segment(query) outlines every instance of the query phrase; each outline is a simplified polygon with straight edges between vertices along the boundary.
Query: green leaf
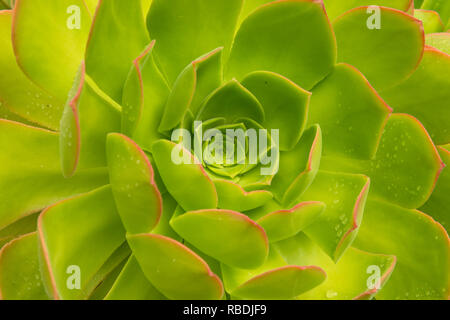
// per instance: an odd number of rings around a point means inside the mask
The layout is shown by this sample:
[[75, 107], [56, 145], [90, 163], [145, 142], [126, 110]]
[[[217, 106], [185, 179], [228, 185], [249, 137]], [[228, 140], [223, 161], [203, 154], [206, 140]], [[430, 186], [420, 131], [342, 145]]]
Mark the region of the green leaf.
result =
[[87, 299], [92, 300], [96, 300], [103, 299], [106, 294], [111, 287], [115, 279], [118, 275], [120, 271], [124, 266], [131, 252], [130, 248], [127, 242], [123, 242], [120, 247], [115, 250], [97, 272], [90, 280], [86, 286], [84, 292], [87, 293]]
[[438, 13], [430, 10], [429, 10], [418, 9], [414, 10], [414, 17], [419, 20], [422, 21], [425, 33], [426, 34], [437, 32], [441, 32], [444, 31], [445, 26], [442, 21]]
[[275, 1], [273, 0], [244, 0], [243, 7], [241, 11], [241, 13], [239, 21], [239, 26], [244, 19], [250, 14], [258, 8], [263, 5]]
[[150, 8], [152, 1], [153, 0], [141, 0], [142, 4], [142, 11], [144, 16], [144, 20], [146, 18]]
[[397, 265], [389, 281], [377, 296], [378, 299], [414, 299], [418, 300], [429, 299], [447, 299], [450, 291], [449, 284], [450, 257], [449, 252], [450, 240], [444, 228], [426, 215], [416, 210], [409, 210], [379, 201], [368, 201], [364, 218], [355, 246], [361, 249], [376, 253], [391, 254], [397, 256]]
[[172, 218], [171, 225], [179, 235], [204, 253], [226, 264], [239, 268], [248, 269], [252, 269], [262, 265], [267, 257], [268, 251], [268, 242], [266, 234], [262, 228], [256, 223], [244, 215], [235, 211], [234, 210], [204, 210], [187, 212], [179, 216]]
[[156, 141], [164, 137], [157, 131], [163, 114], [166, 101], [170, 91], [163, 77], [155, 63], [153, 48], [155, 44], [153, 40], [140, 56], [135, 59], [132, 67], [124, 86], [122, 101], [123, 108], [122, 117], [122, 132], [131, 137], [141, 146], [147, 150], [151, 151], [151, 145]]
[[[328, 299], [333, 300], [366, 299], [368, 300], [374, 297], [389, 279], [396, 264], [396, 260], [395, 256], [380, 254], [374, 254], [350, 247], [338, 262], [336, 263], [320, 250], [320, 248], [304, 234], [301, 233], [296, 236], [276, 243], [275, 246], [286, 261], [291, 264], [310, 265], [317, 265], [324, 269], [327, 275], [327, 279], [322, 284], [299, 296], [298, 299], [303, 300], [324, 300]], [[376, 280], [379, 275], [379, 282]]]
[[264, 121], [264, 111], [260, 103], [256, 97], [241, 84], [237, 80], [233, 79], [222, 86], [215, 91], [207, 98], [199, 112], [196, 119], [203, 121], [216, 118], [224, 118], [226, 123], [233, 123], [242, 118], [249, 118], [261, 123]]
[[147, 19], [147, 24], [151, 38], [157, 41], [158, 45], [155, 49], [163, 70], [170, 84], [172, 84], [184, 68], [198, 57], [216, 48], [223, 46], [227, 57], [235, 31], [235, 27], [242, 5], [243, 0], [211, 0], [207, 1], [201, 0], [173, 0], [169, 1], [161, 0], [153, 0]]
[[380, 140], [383, 128], [392, 109], [387, 105], [359, 71], [350, 65], [344, 64], [338, 64], [333, 73], [313, 89], [310, 108], [310, 112], [308, 120], [309, 124], [319, 123], [323, 134], [323, 152], [324, 156], [334, 155], [359, 159], [370, 159], [374, 157]]
[[258, 100], [261, 104], [264, 110], [265, 120], [262, 124], [267, 130], [274, 129], [279, 130], [279, 134], [280, 140], [279, 144], [281, 150], [290, 150], [297, 144], [303, 132], [306, 123], [311, 93], [304, 90], [286, 78], [280, 75], [270, 72], [261, 71], [254, 72], [246, 76], [241, 84], [248, 89]]
[[128, 241], [142, 270], [145, 275], [160, 292], [170, 299], [191, 299], [189, 300], [220, 299], [223, 295], [223, 286], [218, 276], [213, 274], [207, 264], [196, 254], [182, 244], [170, 238], [153, 234], [144, 234], [142, 235], [134, 235], [128, 236]]
[[315, 222], [324, 211], [326, 207], [325, 203], [314, 201], [309, 202], [304, 202], [300, 203], [288, 210], [279, 210], [269, 213], [256, 221], [260, 225], [263, 227], [266, 232], [270, 242], [276, 242], [294, 236]]
[[431, 196], [424, 206], [421, 207], [420, 210], [430, 215], [439, 222], [445, 227], [448, 233], [450, 229], [450, 216], [448, 213], [448, 208], [450, 208], [450, 197], [448, 196], [450, 193], [450, 145], [445, 146], [438, 146], [438, 150], [441, 157], [446, 166], [443, 170], [439, 178]]
[[[50, 296], [56, 299], [81, 299], [89, 295], [90, 281], [125, 240], [125, 231], [115, 207], [113, 196], [109, 185], [86, 194], [59, 203], [47, 209], [40, 215], [38, 223], [38, 233], [39, 237], [41, 269], [44, 275], [46, 289]], [[68, 285], [71, 275], [76, 276], [68, 267], [77, 266], [80, 272], [80, 289], [71, 290]]]
[[441, 51], [450, 55], [450, 33], [446, 32], [448, 33], [435, 33], [426, 35], [426, 45], [433, 47]]
[[407, 78], [416, 68], [422, 57], [424, 41], [424, 35], [422, 25], [420, 21], [400, 11], [383, 7], [379, 7], [380, 28], [369, 28], [374, 13], [367, 13], [367, 7], [362, 7], [350, 11], [341, 16], [333, 22], [334, 30], [336, 35], [338, 50], [338, 61], [348, 63], [354, 66], [365, 75], [371, 84], [378, 90], [390, 88]]
[[83, 0], [85, 3], [92, 17], [95, 13], [96, 9], [99, 2], [99, 0]]
[[108, 176], [106, 168], [102, 168], [82, 171], [70, 179], [65, 179], [61, 174], [59, 159], [59, 153], [58, 134], [47, 130], [30, 127], [22, 124], [0, 119], [0, 161], [2, 165], [0, 169], [0, 213], [0, 230], [23, 217], [35, 212], [39, 212], [47, 206], [71, 196], [86, 192], [99, 187], [108, 183]]
[[94, 290], [90, 295], [88, 299], [88, 300], [92, 300], [97, 301], [106, 299], [105, 298], [105, 297], [111, 289], [125, 265], [127, 261], [128, 260], [123, 260], [125, 261], [120, 262], [117, 266], [104, 277], [102, 282], [99, 284], [97, 286]]
[[37, 225], [37, 218], [40, 213], [35, 213], [26, 216], [4, 228], [0, 230], [0, 249], [6, 244], [12, 240], [20, 236], [36, 231]]
[[412, 10], [414, 5], [413, 0], [343, 0], [323, 0], [325, 5], [326, 11], [331, 20], [333, 20], [345, 12], [357, 7], [366, 6], [371, 6], [371, 5], [388, 7], [400, 10], [407, 12]]
[[22, 236], [10, 242], [0, 250], [0, 298], [4, 300], [48, 300], [48, 297], [43, 286], [39, 268], [38, 251], [38, 246], [36, 232]]
[[251, 210], [261, 206], [272, 199], [272, 195], [269, 191], [263, 190], [258, 190], [247, 192], [239, 185], [231, 181], [223, 180], [215, 180], [214, 182], [218, 195], [218, 208], [223, 209], [227, 209], [236, 211], [241, 212]]
[[121, 102], [123, 85], [127, 78], [132, 62], [141, 52], [149, 42], [149, 38], [145, 28], [141, 4], [141, 0], [131, 0], [126, 2], [119, 0], [103, 0], [99, 2], [86, 50], [86, 66], [87, 72], [98, 84], [101, 89], [117, 102]]
[[271, 71], [285, 76], [303, 88], [309, 90], [329, 73], [333, 68], [336, 58], [336, 49], [334, 36], [321, 2], [310, 0], [301, 0], [287, 1], [283, 0], [270, 3], [259, 8], [246, 18], [236, 35], [226, 73], [228, 79], [234, 77], [241, 79], [250, 72], [262, 70]]
[[15, 53], [18, 63], [24, 72], [31, 80], [47, 90], [59, 100], [64, 102], [66, 98], [83, 57], [91, 23], [91, 17], [83, 0], [63, 0], [59, 1], [37, 0], [20, 0], [15, 3], [12, 38]]
[[85, 68], [83, 63], [76, 78], [72, 89], [61, 120], [60, 151], [62, 170], [65, 177], [69, 177], [73, 175], [77, 169], [102, 167], [106, 165], [106, 156], [105, 149], [107, 133], [120, 130], [121, 107], [108, 97], [105, 93], [101, 91], [89, 76], [85, 74]]
[[145, 154], [136, 143], [124, 135], [114, 133], [107, 136], [107, 155], [111, 186], [117, 208], [125, 228], [128, 233], [133, 234], [150, 232], [158, 223], [162, 212], [162, 200], [161, 195], [155, 183], [153, 169], [149, 160]]
[[[153, 144], [153, 156], [159, 173], [166, 187], [169, 192], [185, 210], [193, 210], [213, 208], [217, 208], [218, 197], [213, 183], [200, 164], [196, 164], [194, 157], [190, 152], [181, 146], [167, 140], [159, 140]], [[183, 160], [190, 159], [190, 164], [185, 163], [175, 164], [172, 157], [173, 153], [178, 154], [179, 150], [183, 152], [188, 156]]]
[[443, 167], [443, 164], [434, 145], [426, 131], [417, 119], [405, 114], [393, 114], [389, 119], [385, 128], [375, 160], [370, 163], [370, 167], [363, 171], [372, 178], [372, 193], [374, 197], [380, 198], [404, 207], [413, 209], [422, 206], [427, 200], [431, 194], [437, 179]]
[[61, 116], [63, 108], [63, 104], [38, 87], [27, 78], [17, 64], [11, 41], [12, 11], [0, 11], [0, 46], [2, 50], [0, 57], [0, 68], [2, 72], [0, 76], [0, 108], [7, 108], [15, 114], [29, 121], [46, 127], [55, 130], [59, 128], [59, 120]]
[[356, 175], [319, 171], [316, 178], [313, 183], [301, 197], [300, 201], [323, 201], [326, 205], [326, 210], [318, 217], [314, 223], [304, 230], [305, 234], [319, 245], [327, 255], [337, 262], [356, 237], [362, 220], [365, 204], [369, 191], [370, 179], [363, 175]]
[[104, 300], [167, 300], [147, 279], [141, 269], [135, 257], [131, 256], [119, 275], [111, 289], [106, 296]]
[[442, 0], [425, 0], [422, 5], [422, 9], [432, 10], [438, 12], [444, 24], [448, 24], [448, 23], [450, 19], [450, 4], [448, 1]]
[[325, 280], [326, 274], [322, 269], [315, 266], [307, 266], [287, 265], [283, 259], [275, 249], [271, 246], [269, 256], [267, 261], [264, 265], [257, 269], [249, 270], [236, 269], [223, 264], [221, 266], [226, 289], [230, 294], [232, 299], [281, 300], [292, 299], [302, 293], [314, 288]]
[[181, 242], [182, 238], [174, 231], [170, 225], [170, 221], [174, 215], [184, 212], [184, 210], [179, 206], [174, 198], [167, 192], [162, 194], [163, 204], [163, 212], [160, 220], [155, 229], [153, 229], [152, 233], [162, 235], [173, 239]]
[[423, 59], [418, 68], [412, 76], [402, 83], [395, 87], [382, 93], [387, 103], [397, 112], [410, 114], [416, 117], [421, 121], [432, 137], [434, 142], [438, 144], [447, 144], [450, 140], [450, 129], [448, 124], [450, 123], [450, 108], [445, 107], [450, 99], [450, 78], [446, 75], [450, 74], [450, 56], [442, 52], [430, 47], [426, 47]]
[[203, 99], [215, 89], [219, 87], [222, 79], [221, 68], [222, 48], [218, 48], [207, 54], [191, 62], [180, 74], [176, 80], [167, 101], [159, 129], [160, 132], [164, 132], [174, 128], [179, 125], [184, 117], [187, 110], [191, 109], [195, 115]]
[[351, 173], [363, 173], [370, 177], [372, 181], [371, 196], [407, 208], [414, 209], [423, 205], [429, 198], [435, 186], [437, 180], [444, 166], [436, 148], [426, 130], [417, 119], [407, 114], [392, 114], [387, 122], [375, 159], [370, 161], [358, 161], [344, 158], [322, 157], [321, 170], [338, 170]]
[[245, 299], [276, 299], [283, 300], [292, 298], [300, 294], [313, 288], [323, 282], [326, 277], [325, 273], [322, 269], [312, 266], [306, 266], [302, 267], [298, 266], [288, 266], [271, 270], [264, 273], [251, 279], [233, 291], [232, 294]]
[[248, 172], [243, 175], [241, 175], [237, 183], [247, 192], [270, 188], [269, 187], [273, 179], [274, 175], [265, 175], [261, 174], [261, 170], [266, 167], [260, 164], [255, 167], [255, 168]]
[[280, 163], [279, 170], [271, 183], [270, 190], [274, 195], [277, 200], [288, 206], [293, 204], [312, 183], [316, 175], [319, 168], [322, 151], [322, 135], [319, 125], [314, 125], [305, 131], [297, 145], [293, 150], [286, 152], [281, 152], [280, 157]]
[[30, 126], [34, 126], [42, 128], [44, 128], [44, 126], [40, 126], [36, 124], [34, 124], [30, 121], [20, 116], [12, 111], [11, 110], [11, 109], [1, 102], [0, 103], [0, 119], [3, 119], [22, 123]]

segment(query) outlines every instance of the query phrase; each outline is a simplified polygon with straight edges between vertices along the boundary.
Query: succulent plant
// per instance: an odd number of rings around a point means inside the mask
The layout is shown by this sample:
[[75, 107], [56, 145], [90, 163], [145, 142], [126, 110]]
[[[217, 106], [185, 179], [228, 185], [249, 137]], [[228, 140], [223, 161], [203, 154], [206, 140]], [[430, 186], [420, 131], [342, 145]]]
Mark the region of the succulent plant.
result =
[[17, 0], [0, 2], [0, 63], [0, 295], [4, 299], [374, 299], [449, 299], [450, 169], [445, 166], [450, 164], [450, 38], [449, 33], [450, 1], [416, 1], [416, 10], [412, 0], [84, 0]]

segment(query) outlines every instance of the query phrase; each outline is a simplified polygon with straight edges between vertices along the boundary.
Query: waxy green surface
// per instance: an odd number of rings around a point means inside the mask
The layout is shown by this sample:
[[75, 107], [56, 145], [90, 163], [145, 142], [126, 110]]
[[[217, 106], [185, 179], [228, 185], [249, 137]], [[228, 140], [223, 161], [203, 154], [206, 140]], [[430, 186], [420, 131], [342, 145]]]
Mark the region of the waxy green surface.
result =
[[[161, 195], [155, 183], [153, 169], [149, 160], [143, 151], [130, 139], [125, 136], [118, 134], [109, 134], [107, 140], [107, 153], [111, 187], [114, 195], [116, 206], [126, 230], [131, 234], [146, 233], [151, 231], [158, 223], [162, 212], [162, 200]], [[122, 174], [127, 171], [127, 175]]]
[[432, 216], [437, 222], [441, 223], [448, 233], [450, 226], [450, 217], [447, 213], [447, 209], [450, 205], [450, 199], [448, 196], [450, 193], [450, 145], [443, 146], [438, 146], [438, 150], [441, 157], [446, 166], [443, 170], [437, 182], [434, 190], [431, 196], [425, 204], [419, 209]]
[[4, 109], [12, 112], [38, 125], [44, 126], [50, 129], [58, 129], [63, 107], [63, 103], [51, 96], [36, 85], [28, 78], [24, 74], [17, 63], [16, 58], [14, 55], [13, 46], [11, 39], [12, 11], [0, 11], [0, 44], [2, 48], [2, 53], [0, 56], [0, 64], [2, 71], [0, 78], [0, 110]]
[[158, 235], [146, 234], [127, 236], [127, 239], [144, 274], [160, 292], [170, 299], [220, 299], [223, 294], [223, 286], [217, 275], [213, 274], [207, 264], [196, 254], [182, 244], [170, 238]]
[[292, 299], [304, 292], [309, 290], [323, 282], [326, 277], [325, 272], [320, 268], [316, 266], [309, 266], [289, 265], [272, 245], [269, 250], [269, 254], [268, 258], [264, 264], [258, 268], [250, 271], [241, 269], [233, 268], [221, 263], [221, 268], [225, 287], [233, 299], [267, 299], [271, 300], [284, 299]]
[[102, 167], [106, 166], [106, 155], [105, 151], [106, 137], [108, 133], [120, 130], [121, 106], [117, 104], [108, 96], [102, 91], [98, 87], [95, 83], [85, 72], [84, 64], [82, 64], [71, 91], [61, 119], [60, 151], [62, 170], [65, 177], [69, 177], [73, 175], [77, 169], [94, 168]]
[[[416, 1], [416, 11], [411, 0], [278, 0], [191, 0], [73, 1], [81, 10], [81, 29], [67, 27], [77, 19], [67, 9], [68, 1], [18, 0], [14, 10], [0, 11], [0, 69], [0, 150], [0, 297], [8, 299], [448, 299], [449, 291], [448, 185], [449, 139], [446, 109], [448, 102], [448, 50], [449, 4], [439, 0]], [[174, 129], [186, 129], [191, 133], [213, 129], [280, 129], [279, 172], [262, 176], [263, 163], [217, 168], [207, 161], [179, 164], [172, 162], [182, 149], [169, 140]], [[68, 289], [71, 266], [81, 267], [81, 290]], [[183, 160], [194, 161], [196, 141], [178, 140], [187, 149]], [[368, 21], [376, 22], [376, 9], [370, 5], [379, 5], [381, 29], [368, 28]], [[203, 120], [202, 127], [194, 127], [194, 120]], [[37, 23], [42, 16], [50, 23]], [[268, 150], [259, 150], [262, 158]]]
[[[0, 194], [0, 229], [16, 221], [22, 217], [42, 210], [48, 206], [63, 199], [92, 190], [108, 183], [108, 174], [105, 168], [85, 170], [79, 172], [72, 178], [66, 179], [62, 176], [59, 161], [58, 134], [47, 130], [30, 127], [26, 125], [6, 120], [0, 120], [0, 146], [3, 151], [0, 155], [2, 166], [0, 170], [0, 184], [2, 192]], [[21, 172], [20, 177], [13, 172]], [[11, 143], [14, 139], [15, 145]], [[34, 161], [30, 162], [31, 157]]]
[[[350, 247], [343, 255], [340, 260], [336, 263], [322, 251], [317, 246], [314, 242], [303, 233], [300, 233], [296, 236], [276, 243], [275, 246], [283, 258], [289, 263], [305, 265], [313, 264], [323, 268], [327, 275], [326, 280], [321, 284], [315, 288], [297, 297], [298, 299], [303, 300], [316, 299], [329, 300], [372, 299], [388, 280], [396, 265], [396, 260], [395, 256], [379, 254], [374, 254]], [[375, 277], [369, 278], [373, 275], [381, 277], [378, 283]], [[376, 275], [373, 270], [380, 271]]]
[[[187, 212], [172, 219], [171, 225], [177, 233], [192, 244], [197, 248], [210, 256], [224, 263], [243, 269], [252, 269], [261, 265], [266, 259], [268, 252], [268, 241], [266, 233], [262, 227], [241, 213], [229, 210], [201, 210]], [[241, 249], [235, 250], [236, 246]]]
[[216, 48], [223, 46], [227, 52], [230, 48], [240, 10], [242, 6], [242, 0], [211, 0], [207, 2], [200, 0], [193, 0], [188, 3], [184, 0], [174, 0], [169, 2], [164, 0], [153, 0], [147, 19], [147, 25], [151, 39], [158, 39], [159, 44], [156, 50], [165, 74], [169, 83], [173, 84], [180, 73], [187, 65], [202, 55]]
[[[131, 63], [145, 47], [150, 42], [145, 26], [140, 0], [132, 0], [125, 2], [118, 0], [100, 0], [95, 16], [95, 22], [90, 32], [88, 44], [86, 50], [86, 68], [87, 72], [96, 82], [101, 89], [117, 102], [122, 101], [122, 92], [123, 84], [127, 78]], [[111, 72], [116, 75], [113, 77], [109, 76]], [[114, 54], [109, 54], [112, 50]]]
[[[165, 140], [159, 140], [153, 146], [153, 153], [155, 162], [163, 181], [169, 192], [185, 210], [194, 210], [201, 209], [216, 208], [218, 200], [216, 191], [213, 183], [206, 174], [202, 166], [195, 163], [193, 155], [183, 148], [177, 148], [175, 143]], [[184, 163], [177, 165], [171, 161], [171, 156], [174, 151], [184, 151], [188, 154], [188, 158], [191, 160], [191, 164]], [[192, 188], [192, 184], [197, 187]]]
[[[80, 64], [84, 57], [84, 52], [92, 20], [91, 16], [82, 0], [67, 0], [57, 1], [35, 0], [18, 0], [15, 5], [12, 39], [14, 49], [18, 64], [24, 72], [32, 81], [48, 91], [61, 102], [64, 103]], [[79, 19], [70, 20], [67, 11], [70, 6], [76, 10], [71, 13], [79, 12]]]
[[[276, 1], [260, 7], [249, 15], [242, 23], [236, 35], [225, 75], [229, 78], [234, 77], [241, 79], [250, 72], [262, 70], [271, 71], [285, 76], [306, 90], [310, 89], [327, 75], [332, 69], [336, 59], [336, 50], [335, 41], [328, 20], [320, 3], [312, 0], [290, 0], [286, 1]], [[314, 35], [308, 31], [314, 29]], [[290, 29], [286, 29], [286, 25], [290, 25]], [[259, 48], [255, 52], [252, 48]]]
[[270, 189], [274, 195], [276, 199], [288, 205], [294, 203], [297, 199], [312, 183], [319, 169], [322, 152], [322, 133], [319, 125], [314, 125], [305, 131], [301, 139], [293, 150], [281, 153], [280, 160], [280, 167], [278, 172], [270, 185]]
[[326, 206], [323, 202], [302, 202], [288, 210], [279, 210], [271, 212], [256, 221], [264, 228], [264, 229], [270, 242], [275, 242], [295, 236], [297, 234], [314, 223], [323, 212]]
[[132, 137], [140, 146], [146, 150], [151, 151], [151, 147], [154, 142], [164, 137], [158, 130], [160, 121], [163, 115], [166, 102], [170, 90], [160, 71], [156, 65], [153, 51], [155, 44], [153, 40], [150, 45], [134, 61], [133, 66], [124, 85], [122, 100], [122, 133]]
[[135, 257], [131, 256], [128, 260], [111, 289], [106, 296], [104, 300], [163, 300], [167, 299], [148, 281], [141, 269]]
[[342, 63], [337, 65], [331, 74], [312, 90], [312, 95], [308, 122], [312, 124], [319, 123], [323, 134], [323, 156], [333, 155], [348, 158], [361, 159], [371, 159], [375, 155], [387, 117], [392, 110], [382, 99], [365, 78], [357, 69], [347, 64]]
[[[450, 90], [448, 90], [450, 83], [448, 75], [450, 71], [450, 55], [430, 47], [425, 47], [424, 55], [422, 60], [416, 71], [406, 80], [395, 87], [382, 93], [386, 101], [391, 105], [395, 112], [402, 112], [410, 114], [417, 118], [425, 127], [436, 144], [447, 144], [450, 140], [450, 130], [448, 124], [450, 117], [450, 112], [449, 108], [443, 108], [440, 106], [447, 106], [450, 98]], [[429, 95], [431, 89], [433, 94]]]
[[428, 216], [416, 210], [409, 210], [382, 202], [368, 201], [364, 219], [355, 245], [356, 247], [371, 252], [388, 254], [397, 256], [397, 265], [390, 279], [377, 297], [384, 299], [447, 299], [449, 294], [449, 271], [450, 266], [449, 239], [448, 235], [443, 227]]
[[[44, 289], [39, 268], [37, 235], [35, 231], [20, 237], [10, 242], [0, 250], [0, 298], [7, 300], [48, 300], [48, 297]], [[18, 267], [20, 270], [18, 273]]]
[[[397, 84], [406, 78], [414, 71], [422, 56], [423, 52], [424, 36], [421, 22], [414, 18], [400, 11], [382, 7], [380, 9], [381, 28], [368, 28], [368, 16], [366, 7], [361, 7], [349, 11], [333, 21], [333, 27], [336, 35], [338, 50], [338, 61], [351, 64], [364, 74], [375, 89], [380, 90], [389, 88]], [[375, 50], [377, 54], [372, 54]]]
[[438, 32], [443, 32], [445, 27], [439, 15], [439, 14], [434, 11], [431, 11], [418, 9], [414, 11], [414, 17], [422, 21], [424, 27], [424, 31], [426, 34]]
[[[109, 185], [88, 193], [59, 203], [46, 209], [39, 217], [38, 228], [40, 255], [40, 263], [41, 269], [45, 275], [45, 284], [48, 295], [55, 299], [81, 299], [97, 286], [90, 281], [98, 282], [95, 276], [125, 240], [125, 231], [115, 207], [112, 193]], [[68, 276], [66, 270], [73, 265], [78, 266], [82, 274], [80, 281], [82, 290], [70, 290], [66, 284]]]
[[280, 139], [279, 144], [281, 150], [290, 150], [297, 144], [303, 132], [306, 122], [311, 93], [304, 90], [288, 79], [280, 75], [269, 72], [253, 72], [245, 77], [242, 83], [258, 100], [263, 108], [265, 117], [265, 121], [262, 122], [263, 127], [268, 130], [275, 129], [279, 130]]
[[426, 45], [433, 47], [441, 51], [450, 55], [450, 33], [431, 33], [433, 34], [428, 34], [426, 37]]

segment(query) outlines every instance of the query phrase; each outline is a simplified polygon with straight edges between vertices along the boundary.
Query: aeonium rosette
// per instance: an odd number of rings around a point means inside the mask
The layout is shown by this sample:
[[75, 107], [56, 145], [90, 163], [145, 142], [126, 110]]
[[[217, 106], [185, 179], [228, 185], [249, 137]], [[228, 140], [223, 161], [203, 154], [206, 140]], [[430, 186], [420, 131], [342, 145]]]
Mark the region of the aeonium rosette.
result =
[[[1, 164], [0, 238], [8, 239], [0, 255], [0, 292], [3, 298], [108, 299], [370, 299], [447, 298], [449, 280], [449, 241], [447, 231], [420, 208], [447, 227], [445, 191], [449, 184], [447, 170], [436, 181], [448, 160], [449, 114], [438, 117], [431, 111], [442, 109], [448, 98], [450, 60], [444, 48], [449, 34], [428, 35], [425, 46], [422, 22], [412, 17], [411, 1], [399, 0], [378, 9], [382, 28], [368, 28], [368, 1], [360, 0], [350, 6], [342, 1], [285, 0], [278, 1], [256, 0], [101, 0], [17, 0], [13, 11], [0, 11], [1, 39], [9, 50], [1, 63], [15, 79], [6, 86], [0, 77], [0, 97], [10, 109], [14, 121], [0, 119]], [[17, 290], [18, 282], [30, 290]], [[419, 108], [423, 102], [431, 106], [426, 110]], [[18, 268], [26, 255], [28, 264]], [[37, 31], [49, 44], [34, 35]]]

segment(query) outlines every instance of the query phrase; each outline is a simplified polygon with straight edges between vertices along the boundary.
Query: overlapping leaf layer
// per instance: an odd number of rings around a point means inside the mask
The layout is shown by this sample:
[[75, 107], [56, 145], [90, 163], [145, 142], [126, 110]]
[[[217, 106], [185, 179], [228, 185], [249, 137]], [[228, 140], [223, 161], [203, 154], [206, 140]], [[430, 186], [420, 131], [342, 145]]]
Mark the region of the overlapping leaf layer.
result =
[[[374, 299], [448, 299], [450, 292], [450, 75], [450, 1], [426, 0], [414, 9], [414, 0], [289, 0], [0, 0], [0, 181], [0, 298], [12, 299]], [[260, 147], [255, 154], [245, 145], [236, 145], [237, 161], [223, 164], [206, 150], [215, 142], [202, 136], [207, 131], [224, 132], [228, 130], [270, 132], [267, 137], [257, 139]], [[275, 166], [268, 171], [269, 159]]]

